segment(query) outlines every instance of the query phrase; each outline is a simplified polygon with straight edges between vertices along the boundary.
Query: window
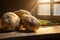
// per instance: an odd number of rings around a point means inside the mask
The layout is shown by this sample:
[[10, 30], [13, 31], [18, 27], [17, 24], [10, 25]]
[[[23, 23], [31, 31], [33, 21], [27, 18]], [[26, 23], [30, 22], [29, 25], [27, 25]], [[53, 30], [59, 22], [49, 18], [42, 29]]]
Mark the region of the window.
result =
[[60, 0], [54, 0], [55, 2], [60, 1]]
[[60, 4], [54, 4], [54, 15], [58, 15], [59, 17], [60, 13]]
[[[50, 15], [50, 5], [49, 4], [47, 5], [43, 4], [42, 6], [42, 4], [37, 7], [39, 7], [38, 12], [39, 14], [38, 15]], [[42, 14], [40, 14], [40, 13], [41, 13]]]
[[39, 0], [39, 2], [50, 2], [50, 0]]
[[55, 4], [54, 5], [54, 16], [60, 16], [60, 0], [54, 0]]
[[37, 13], [38, 11], [37, 15], [45, 15], [56, 16], [60, 16], [60, 0], [38, 0], [38, 4], [39, 2], [38, 6], [38, 10]]

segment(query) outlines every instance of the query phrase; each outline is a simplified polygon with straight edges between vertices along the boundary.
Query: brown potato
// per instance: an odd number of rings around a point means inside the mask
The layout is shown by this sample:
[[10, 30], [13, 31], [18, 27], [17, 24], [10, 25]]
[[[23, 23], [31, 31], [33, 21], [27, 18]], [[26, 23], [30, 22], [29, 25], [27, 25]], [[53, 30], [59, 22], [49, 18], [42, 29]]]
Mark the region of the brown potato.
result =
[[15, 12], [21, 19], [22, 22], [21, 22], [23, 26], [24, 26], [26, 30], [30, 31], [34, 31], [35, 32], [38, 28], [39, 30], [40, 24], [37, 18], [36, 18], [30, 14], [31, 13], [25, 10], [19, 10]]
[[17, 27], [18, 26], [19, 26], [20, 21], [20, 17], [18, 17], [15, 13], [11, 12], [8, 12], [4, 14], [1, 19], [1, 25], [0, 29], [8, 31], [12, 31], [16, 29]]
[[21, 10], [23, 9], [19, 10], [18, 10], [13, 13], [15, 13], [19, 16], [26, 15], [31, 15], [29, 11], [25, 10]]

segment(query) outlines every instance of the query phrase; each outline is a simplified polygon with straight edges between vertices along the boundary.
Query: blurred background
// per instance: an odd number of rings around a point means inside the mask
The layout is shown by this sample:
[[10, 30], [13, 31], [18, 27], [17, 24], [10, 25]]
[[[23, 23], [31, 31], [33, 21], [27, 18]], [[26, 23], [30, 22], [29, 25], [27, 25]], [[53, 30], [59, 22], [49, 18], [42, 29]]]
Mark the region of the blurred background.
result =
[[60, 0], [0, 0], [0, 18], [5, 12], [12, 11], [12, 12], [20, 9], [29, 10], [27, 11], [31, 12], [32, 15], [40, 19], [48, 20], [53, 22], [57, 22], [60, 23]]

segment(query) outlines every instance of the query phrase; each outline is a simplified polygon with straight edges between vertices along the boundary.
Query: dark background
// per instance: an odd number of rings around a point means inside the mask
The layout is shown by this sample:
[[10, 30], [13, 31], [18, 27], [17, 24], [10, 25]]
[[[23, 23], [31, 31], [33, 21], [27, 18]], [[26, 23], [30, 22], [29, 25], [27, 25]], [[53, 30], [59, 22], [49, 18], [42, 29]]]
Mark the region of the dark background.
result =
[[[59, 22], [60, 24], [60, 16], [51, 16], [53, 17], [49, 16], [36, 16], [37, 10], [37, 6], [35, 9], [34, 6], [36, 5], [37, 1], [38, 0], [0, 0], [0, 17], [6, 12], [13, 11], [11, 12], [21, 9], [28, 10], [30, 12], [31, 12], [32, 16], [33, 15], [38, 18], [42, 19], [51, 20], [49, 21]], [[32, 12], [30, 11], [34, 8], [34, 10]]]
[[[5, 12], [14, 11], [21, 9], [22, 9], [26, 10], [31, 11], [34, 6], [35, 6], [36, 2], [36, 0], [0, 0], [0, 16], [4, 14]], [[37, 12], [34, 12], [35, 10], [33, 12], [30, 13], [35, 13]], [[31, 14], [33, 15], [35, 14]]]

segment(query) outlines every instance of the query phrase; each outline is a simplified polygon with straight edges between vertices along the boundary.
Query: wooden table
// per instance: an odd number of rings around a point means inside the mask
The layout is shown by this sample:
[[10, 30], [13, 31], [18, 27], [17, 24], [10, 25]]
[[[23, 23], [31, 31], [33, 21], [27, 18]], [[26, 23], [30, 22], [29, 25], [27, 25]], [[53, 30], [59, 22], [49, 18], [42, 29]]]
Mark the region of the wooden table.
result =
[[56, 38], [60, 37], [60, 26], [47, 26], [45, 27], [40, 27], [35, 33], [33, 32], [29, 33], [25, 32], [14, 32], [4, 33], [0, 33], [0, 39], [7, 39], [7, 40], [15, 38], [13, 39], [30, 39], [28, 38], [32, 39], [36, 39], [40, 38], [38, 39], [49, 38], [54, 38], [52, 37]]

